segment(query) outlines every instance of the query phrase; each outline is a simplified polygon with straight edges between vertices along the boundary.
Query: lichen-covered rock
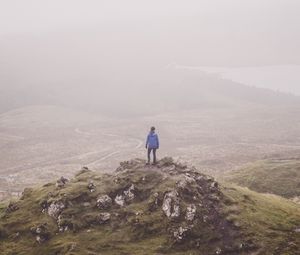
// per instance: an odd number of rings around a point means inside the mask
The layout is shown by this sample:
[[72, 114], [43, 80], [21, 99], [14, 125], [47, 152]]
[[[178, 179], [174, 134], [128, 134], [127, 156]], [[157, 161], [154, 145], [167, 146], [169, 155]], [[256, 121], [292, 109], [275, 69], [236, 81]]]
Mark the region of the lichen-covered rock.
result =
[[133, 184], [128, 188], [128, 189], [124, 191], [125, 201], [127, 202], [132, 201], [135, 197], [135, 195], [133, 191], [135, 190], [135, 188]]
[[162, 208], [163, 211], [168, 218], [178, 218], [180, 215], [180, 210], [178, 194], [176, 190], [173, 190], [173, 191], [166, 193], [164, 197]]
[[105, 223], [109, 221], [111, 217], [111, 214], [107, 212], [103, 212], [105, 213], [100, 213], [98, 216], [98, 222], [101, 224]]
[[197, 210], [196, 205], [192, 204], [190, 204], [187, 208], [185, 219], [188, 221], [193, 221], [195, 217], [196, 213]]
[[134, 200], [135, 196], [134, 191], [135, 191], [135, 187], [132, 183], [129, 188], [125, 190], [120, 194], [116, 196], [114, 200], [117, 205], [121, 206], [121, 207], [125, 205], [126, 201], [128, 203], [133, 200]]
[[122, 193], [121, 195], [117, 195], [114, 200], [116, 204], [122, 207], [125, 205], [125, 197]]
[[40, 244], [46, 241], [46, 239], [39, 235], [36, 236], [36, 241]]
[[173, 232], [173, 236], [174, 236], [176, 242], [180, 242], [183, 241], [183, 240], [186, 236], [189, 230], [189, 228], [184, 227], [180, 226], [177, 230]]
[[97, 200], [96, 204], [99, 209], [107, 209], [111, 207], [112, 203], [112, 199], [107, 195], [101, 195], [103, 196], [99, 196], [97, 199]]
[[66, 206], [65, 205], [62, 201], [58, 201], [51, 203], [49, 207], [48, 208], [48, 215], [53, 218], [57, 219], [59, 215], [63, 210]]

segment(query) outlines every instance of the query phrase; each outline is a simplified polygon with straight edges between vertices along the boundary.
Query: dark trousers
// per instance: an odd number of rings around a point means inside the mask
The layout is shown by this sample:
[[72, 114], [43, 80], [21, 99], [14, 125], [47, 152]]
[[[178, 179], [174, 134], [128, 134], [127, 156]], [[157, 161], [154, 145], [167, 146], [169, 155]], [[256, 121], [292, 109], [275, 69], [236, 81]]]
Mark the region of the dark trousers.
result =
[[148, 148], [148, 163], [150, 163], [150, 159], [151, 151], [153, 152], [153, 163], [156, 163], [156, 150], [158, 149], [154, 148]]

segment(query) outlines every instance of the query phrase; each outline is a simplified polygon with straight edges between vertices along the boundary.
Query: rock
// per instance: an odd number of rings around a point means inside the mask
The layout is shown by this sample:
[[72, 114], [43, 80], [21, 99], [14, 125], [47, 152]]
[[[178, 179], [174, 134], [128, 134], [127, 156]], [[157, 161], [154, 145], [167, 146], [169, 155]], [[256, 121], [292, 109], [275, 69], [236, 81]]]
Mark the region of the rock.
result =
[[48, 207], [48, 201], [47, 200], [43, 200], [40, 204], [40, 205], [42, 208], [42, 212], [45, 212]]
[[109, 221], [111, 217], [110, 213], [104, 212], [105, 213], [100, 213], [98, 216], [98, 222], [101, 224], [105, 223]]
[[125, 204], [125, 202], [129, 202], [133, 200], [135, 198], [135, 194], [132, 192], [135, 190], [135, 186], [132, 184], [127, 190], [123, 191], [123, 194], [117, 195], [115, 199], [114, 198], [115, 203], [119, 205], [120, 206], [124, 206]]
[[212, 194], [208, 196], [209, 200], [214, 201], [219, 201], [220, 199], [220, 197], [219, 196], [215, 194]]
[[181, 226], [177, 229], [179, 230], [174, 231], [173, 235], [175, 239], [176, 242], [181, 242], [186, 236], [189, 229], [187, 228], [181, 227]]
[[122, 207], [125, 205], [125, 199], [124, 195], [117, 195], [115, 199], [114, 200], [116, 204]]
[[37, 235], [36, 237], [36, 241], [40, 244], [46, 241], [45, 238], [41, 237], [43, 236]]
[[299, 233], [300, 233], [300, 227], [299, 227], [295, 229], [294, 232]]
[[190, 204], [187, 208], [185, 219], [188, 221], [193, 221], [195, 217], [197, 208], [196, 209], [196, 205], [192, 204]]
[[107, 209], [111, 207], [112, 203], [112, 199], [107, 195], [103, 195], [99, 197], [98, 196], [96, 204], [99, 209]]
[[35, 227], [32, 227], [30, 230], [33, 235], [36, 235], [36, 241], [40, 244], [44, 242], [49, 239], [50, 234], [47, 228], [47, 223], [43, 223], [45, 224], [41, 224]]
[[90, 207], [91, 205], [91, 203], [89, 202], [84, 202], [83, 205], [85, 207]]
[[14, 240], [19, 238], [20, 236], [20, 232], [17, 232], [13, 234], [12, 239], [14, 239]]
[[58, 181], [57, 179], [56, 186], [56, 187], [61, 188], [65, 186], [65, 185], [69, 180], [66, 178], [62, 176]]
[[63, 210], [64, 208], [65, 210], [65, 204], [61, 201], [57, 201], [52, 203], [51, 203], [49, 207], [48, 208], [48, 215], [53, 218], [57, 219], [59, 215]]
[[135, 197], [134, 193], [133, 192], [135, 189], [134, 185], [132, 184], [128, 189], [124, 191], [125, 199], [126, 202], [132, 201]]
[[159, 195], [160, 194], [156, 192], [149, 198], [148, 207], [150, 211], [152, 211], [156, 210], [159, 206], [160, 202]]
[[181, 180], [176, 183], [176, 184], [178, 188], [183, 189], [188, 185], [186, 184], [188, 184], [186, 180]]
[[165, 214], [168, 218], [178, 218], [180, 215], [180, 211], [178, 194], [177, 191], [174, 190], [165, 194], [163, 202], [162, 209]]
[[10, 202], [8, 206], [5, 211], [7, 213], [11, 213], [18, 210], [19, 208], [17, 204], [13, 202]]
[[72, 228], [72, 223], [69, 218], [67, 218], [61, 214], [60, 214], [57, 219], [57, 223], [59, 231], [60, 232], [64, 232], [68, 231], [71, 226]]
[[94, 192], [96, 190], [96, 186], [94, 185], [93, 181], [89, 181], [88, 188], [90, 191], [90, 192]]
[[222, 250], [218, 247], [215, 252], [215, 254], [221, 254], [222, 252]]

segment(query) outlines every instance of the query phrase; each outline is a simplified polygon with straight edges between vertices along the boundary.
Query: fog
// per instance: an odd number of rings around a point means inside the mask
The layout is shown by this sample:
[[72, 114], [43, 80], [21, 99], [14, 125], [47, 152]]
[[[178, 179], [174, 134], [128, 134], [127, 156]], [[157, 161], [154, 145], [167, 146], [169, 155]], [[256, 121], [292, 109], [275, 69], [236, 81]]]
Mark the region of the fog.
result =
[[121, 161], [137, 157], [145, 158], [144, 142], [150, 126], [155, 125], [161, 141], [158, 157], [169, 156], [191, 163], [204, 172], [217, 176], [255, 161], [267, 158], [295, 158], [300, 152], [299, 136], [300, 122], [299, 72], [300, 60], [300, 2], [296, 0], [188, 0], [184, 1], [172, 0], [85, 1], [71, 0], [0, 0], [0, 199], [17, 194], [24, 188], [64, 175], [71, 178], [83, 165], [97, 171], [113, 171]]
[[[72, 101], [71, 105], [86, 105], [94, 101], [109, 100], [100, 107], [111, 107], [110, 102], [116, 103], [132, 97], [140, 103], [144, 102], [143, 95], [155, 90], [154, 98], [162, 88], [162, 83], [167, 86], [167, 97], [180, 98], [181, 90], [172, 89], [174, 81], [174, 72], [178, 77], [178, 70], [169, 73], [175, 65], [225, 67], [248, 67], [276, 65], [300, 65], [300, 52], [298, 46], [300, 42], [299, 1], [260, 0], [242, 1], [233, 0], [223, 1], [76, 1], [46, 1], [30, 0], [28, 1], [1, 1], [0, 16], [0, 76], [2, 100], [2, 107], [6, 110], [29, 104], [60, 104], [65, 101]], [[292, 92], [296, 91], [297, 83], [289, 85]], [[299, 71], [289, 75], [299, 77]], [[99, 104], [88, 108], [100, 108]], [[251, 85], [264, 86], [260, 83]], [[110, 96], [101, 97], [104, 93]], [[277, 84], [273, 89], [279, 89]], [[183, 86], [190, 85], [186, 82]]]

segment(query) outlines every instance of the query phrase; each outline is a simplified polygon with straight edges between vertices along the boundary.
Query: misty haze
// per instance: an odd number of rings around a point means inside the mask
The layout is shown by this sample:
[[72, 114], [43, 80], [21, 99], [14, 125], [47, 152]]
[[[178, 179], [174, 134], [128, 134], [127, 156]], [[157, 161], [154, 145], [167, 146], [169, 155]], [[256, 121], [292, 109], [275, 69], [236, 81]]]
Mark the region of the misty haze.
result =
[[[6, 254], [234, 254], [299, 254], [300, 245], [300, 2], [296, 0], [239, 0], [138, 1], [26, 0], [3, 0], [0, 7], [0, 254]], [[157, 164], [147, 164], [147, 135], [153, 125], [159, 137]]]

